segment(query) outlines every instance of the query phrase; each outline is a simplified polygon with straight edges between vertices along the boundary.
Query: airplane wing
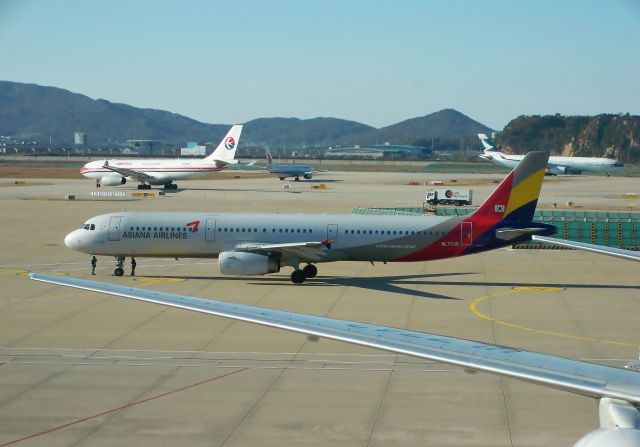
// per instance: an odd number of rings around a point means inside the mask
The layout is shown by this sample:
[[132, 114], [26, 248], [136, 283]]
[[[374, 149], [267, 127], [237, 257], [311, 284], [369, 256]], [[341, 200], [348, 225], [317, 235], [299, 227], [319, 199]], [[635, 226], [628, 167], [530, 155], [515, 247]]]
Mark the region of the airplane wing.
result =
[[326, 254], [326, 250], [330, 247], [332, 241], [326, 240], [328, 241], [316, 242], [305, 242], [283, 243], [264, 244], [256, 243], [241, 244], [236, 246], [235, 249], [240, 251], [257, 252], [279, 252], [285, 255], [293, 255], [302, 259], [314, 261], [318, 261]]
[[114, 167], [105, 162], [103, 168], [110, 170], [119, 174], [125, 177], [130, 178], [136, 181], [147, 182], [154, 179], [154, 177], [147, 174], [143, 172], [119, 167]]
[[35, 273], [30, 273], [30, 278], [38, 281], [123, 297], [257, 324], [331, 339], [383, 350], [460, 366], [464, 368], [507, 376], [594, 398], [607, 398], [620, 399], [635, 405], [640, 404], [640, 374], [633, 371], [539, 353], [462, 339], [377, 325], [224, 302], [75, 278]]
[[532, 240], [538, 241], [555, 245], [578, 249], [622, 258], [635, 261], [640, 261], [640, 252], [611, 247], [602, 246], [593, 244], [571, 241], [543, 236], [532, 235]]

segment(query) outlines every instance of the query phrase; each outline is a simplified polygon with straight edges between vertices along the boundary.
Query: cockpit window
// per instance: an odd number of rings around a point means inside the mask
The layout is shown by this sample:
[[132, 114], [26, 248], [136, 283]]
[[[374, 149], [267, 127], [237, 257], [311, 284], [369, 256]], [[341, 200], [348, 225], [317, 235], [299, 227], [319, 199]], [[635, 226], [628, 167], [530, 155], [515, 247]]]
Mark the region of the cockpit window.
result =
[[89, 224], [84, 224], [83, 229], [89, 230], [90, 226]]
[[90, 226], [90, 230], [95, 230], [95, 224], [91, 224]]

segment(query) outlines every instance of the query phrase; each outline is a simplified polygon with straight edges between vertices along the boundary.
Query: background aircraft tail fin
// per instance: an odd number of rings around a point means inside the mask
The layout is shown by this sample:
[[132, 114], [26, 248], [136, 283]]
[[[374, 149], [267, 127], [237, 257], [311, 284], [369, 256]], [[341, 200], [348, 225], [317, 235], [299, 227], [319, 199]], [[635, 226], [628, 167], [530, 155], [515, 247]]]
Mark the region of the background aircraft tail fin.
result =
[[237, 124], [232, 126], [232, 127], [216, 148], [213, 153], [206, 157], [205, 160], [210, 161], [221, 161], [228, 164], [233, 163], [241, 135], [243, 124]]
[[547, 152], [534, 151], [528, 153], [510, 174], [503, 180], [495, 191], [490, 196], [469, 218], [474, 221], [492, 221], [496, 223], [501, 220], [512, 222], [527, 223], [532, 221], [546, 170], [549, 156]]
[[478, 136], [483, 146], [485, 152], [486, 151], [496, 151], [498, 150], [495, 145], [494, 140], [495, 135], [493, 132], [491, 137], [490, 137], [483, 133], [479, 133]]
[[266, 155], [267, 165], [270, 166], [274, 163], [273, 162], [272, 156], [270, 150], [268, 146], [266, 146], [265, 151]]

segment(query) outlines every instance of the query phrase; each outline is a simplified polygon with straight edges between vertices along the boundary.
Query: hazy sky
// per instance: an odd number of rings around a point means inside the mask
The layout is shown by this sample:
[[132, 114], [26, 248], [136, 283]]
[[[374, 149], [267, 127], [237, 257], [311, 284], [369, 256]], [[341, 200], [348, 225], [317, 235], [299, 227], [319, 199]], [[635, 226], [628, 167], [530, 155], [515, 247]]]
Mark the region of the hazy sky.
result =
[[0, 80], [27, 82], [64, 88], [90, 97], [167, 110], [210, 123], [230, 123], [275, 116], [306, 118], [328, 116], [349, 119], [379, 127], [451, 107], [493, 128], [500, 129], [511, 119], [522, 114], [556, 114], [640, 113], [640, 0], [432, 1], [283, 0], [181, 1], [0, 0]]

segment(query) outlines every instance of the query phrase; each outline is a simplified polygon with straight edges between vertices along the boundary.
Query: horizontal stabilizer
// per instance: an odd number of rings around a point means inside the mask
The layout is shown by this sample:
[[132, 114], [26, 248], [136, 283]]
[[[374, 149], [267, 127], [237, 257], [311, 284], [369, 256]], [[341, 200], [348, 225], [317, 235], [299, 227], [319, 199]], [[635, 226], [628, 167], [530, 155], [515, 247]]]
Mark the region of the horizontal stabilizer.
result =
[[527, 235], [544, 234], [548, 233], [549, 229], [540, 227], [526, 228], [514, 228], [504, 227], [496, 230], [496, 238], [507, 241], [520, 238]]

